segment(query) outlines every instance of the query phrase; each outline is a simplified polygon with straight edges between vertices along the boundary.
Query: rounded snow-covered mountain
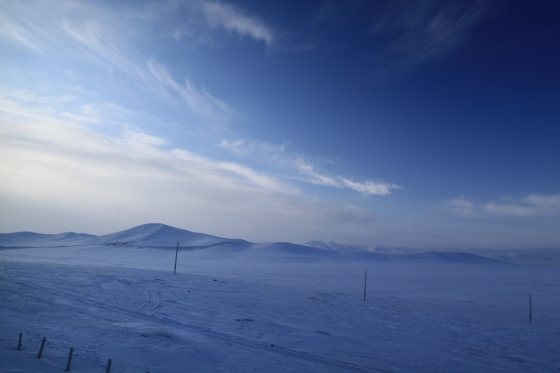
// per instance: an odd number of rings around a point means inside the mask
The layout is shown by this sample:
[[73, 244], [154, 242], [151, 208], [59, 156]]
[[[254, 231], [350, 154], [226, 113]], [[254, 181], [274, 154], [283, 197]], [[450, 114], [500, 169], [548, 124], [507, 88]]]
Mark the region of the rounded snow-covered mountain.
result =
[[233, 240], [190, 231], [169, 226], [164, 224], [154, 223], [142, 225], [126, 230], [102, 236], [95, 237], [99, 243], [126, 243], [135, 246], [168, 246], [177, 244], [179, 241], [181, 246], [205, 246], [218, 244], [228, 242], [245, 242], [241, 240]]

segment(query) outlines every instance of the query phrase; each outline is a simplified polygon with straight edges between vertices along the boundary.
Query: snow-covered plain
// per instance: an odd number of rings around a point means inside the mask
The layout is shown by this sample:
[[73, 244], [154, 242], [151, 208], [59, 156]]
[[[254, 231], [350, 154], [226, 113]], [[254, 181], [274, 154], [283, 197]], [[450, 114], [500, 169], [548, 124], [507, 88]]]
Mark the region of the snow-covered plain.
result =
[[[104, 372], [108, 358], [112, 358], [112, 372], [412, 372], [560, 372], [560, 270], [507, 264], [475, 256], [437, 253], [396, 256], [371, 253], [343, 252], [282, 243], [252, 244], [242, 240], [228, 240], [153, 224], [105, 236], [70, 234], [45, 236], [28, 233], [0, 234], [0, 372], [59, 372], [65, 369], [69, 347], [74, 347], [72, 372]], [[176, 241], [181, 241], [176, 276], [173, 272]], [[42, 359], [36, 359], [42, 337], [48, 337]], [[364, 270], [368, 271], [367, 300], [363, 300]], [[529, 293], [532, 297], [533, 317], [529, 324]], [[23, 333], [22, 351], [16, 351], [19, 333]]]

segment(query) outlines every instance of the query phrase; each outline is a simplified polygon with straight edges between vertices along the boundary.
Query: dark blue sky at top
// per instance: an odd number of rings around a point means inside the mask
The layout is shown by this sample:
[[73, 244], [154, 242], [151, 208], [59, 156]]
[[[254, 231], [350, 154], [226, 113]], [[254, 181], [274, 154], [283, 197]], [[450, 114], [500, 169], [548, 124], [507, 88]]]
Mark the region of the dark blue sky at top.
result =
[[[196, 63], [205, 73], [205, 84], [213, 93], [238, 107], [248, 106], [253, 116], [245, 125], [252, 136], [267, 141], [289, 139], [293, 147], [313, 153], [345, 160], [344, 167], [364, 176], [375, 175], [435, 197], [442, 193], [475, 193], [484, 198], [490, 198], [506, 190], [524, 195], [538, 189], [544, 193], [554, 193], [560, 186], [558, 167], [559, 152], [560, 52], [559, 5], [553, 2], [495, 2], [457, 45], [441, 55], [417, 61], [411, 52], [385, 53], [393, 39], [399, 35], [399, 29], [380, 36], [373, 31], [376, 11], [384, 11], [383, 2], [334, 2], [331, 16], [319, 22], [314, 17], [322, 2], [233, 2], [249, 13], [258, 15], [274, 27], [284, 31], [278, 47], [263, 52], [263, 45], [252, 43], [223, 44], [212, 48], [196, 47]], [[189, 60], [189, 52], [176, 52], [168, 57]]]
[[[364, 170], [405, 185], [414, 180], [415, 188], [425, 183], [422, 189], [431, 189], [433, 185], [452, 185], [450, 189], [463, 188], [464, 193], [475, 192], [490, 196], [507, 188], [524, 193], [543, 188], [549, 193], [559, 189], [558, 164], [559, 155], [560, 67], [560, 28], [557, 23], [559, 6], [551, 3], [511, 2], [496, 8], [469, 33], [462, 44], [448, 54], [425, 61], [405, 62], [403, 67], [391, 56], [384, 58], [378, 55], [383, 48], [376, 45], [378, 38], [370, 31], [373, 27], [370, 15], [374, 10], [362, 3], [336, 19], [311, 26], [308, 18], [293, 16], [310, 14], [309, 8], [275, 12], [272, 3], [262, 7], [280, 26], [289, 25], [294, 28], [299, 40], [317, 40], [320, 50], [277, 56], [262, 56], [255, 61], [244, 54], [238, 62], [248, 66], [242, 75], [244, 79], [250, 76], [246, 92], [254, 92], [255, 106], [271, 106], [278, 111], [278, 118], [262, 118], [263, 136], [272, 141], [276, 138], [287, 138], [315, 152], [358, 160]], [[268, 94], [259, 102], [258, 96], [263, 90]]]
[[[107, 229], [102, 221], [117, 221], [124, 228], [143, 219], [153, 219], [190, 229], [251, 239], [332, 239], [350, 243], [444, 247], [559, 246], [560, 238], [554, 227], [560, 222], [560, 3], [555, 1], [329, 1], [218, 1], [200, 0], [124, 1], [120, 2], [65, 0], [52, 7], [7, 1], [4, 9], [6, 27], [1, 28], [2, 93], [16, 103], [64, 118], [73, 113], [79, 127], [101, 136], [93, 166], [82, 169], [94, 189], [104, 184], [97, 176], [108, 174], [107, 165], [123, 162], [122, 171], [157, 176], [137, 182], [139, 199], [148, 202], [144, 213], [132, 213], [133, 206], [119, 200], [118, 213], [108, 208], [108, 215], [88, 222], [99, 229]], [[153, 180], [175, 180], [175, 174], [150, 167], [164, 159], [171, 159], [188, 174], [168, 196], [170, 201], [181, 201], [172, 221], [162, 221], [168, 212], [150, 198]], [[113, 159], [109, 143], [130, 143], [119, 159], [104, 164], [101, 159]], [[213, 212], [182, 214], [193, 207], [194, 200]], [[248, 206], [240, 202], [245, 192], [252, 203], [241, 218], [233, 213]], [[132, 166], [126, 162], [140, 150], [145, 160]], [[0, 190], [6, 201], [16, 200], [13, 192]], [[45, 155], [46, 159], [63, 152], [60, 148]], [[61, 165], [53, 163], [47, 169], [58, 170]], [[74, 216], [62, 221], [82, 221]], [[26, 169], [23, 163], [16, 163], [15, 168]], [[293, 226], [294, 215], [302, 224]]]

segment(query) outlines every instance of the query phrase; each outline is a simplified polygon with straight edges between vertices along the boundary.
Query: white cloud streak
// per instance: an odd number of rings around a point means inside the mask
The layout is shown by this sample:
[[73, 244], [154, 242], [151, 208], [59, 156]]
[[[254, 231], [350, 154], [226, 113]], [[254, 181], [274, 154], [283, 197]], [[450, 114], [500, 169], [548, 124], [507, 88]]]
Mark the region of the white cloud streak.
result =
[[475, 204], [466, 197], [462, 196], [463, 197], [455, 198], [448, 202], [449, 208], [456, 214], [467, 217], [470, 216], [474, 216], [477, 208]]
[[317, 166], [300, 155], [290, 153], [287, 149], [287, 143], [273, 144], [266, 142], [239, 140], [234, 141], [222, 140], [220, 146], [238, 155], [264, 159], [275, 166], [289, 173], [287, 177], [297, 180], [316, 185], [326, 186], [341, 189], [348, 189], [356, 191], [365, 195], [386, 195], [391, 194], [393, 190], [401, 188], [401, 186], [384, 182], [374, 181], [357, 181], [341, 176], [330, 176], [317, 171]]
[[483, 205], [483, 209], [485, 213], [498, 215], [523, 217], [528, 216], [538, 216], [558, 214], [560, 213], [560, 194], [548, 195], [536, 194], [532, 194], [519, 200], [511, 199], [507, 199], [489, 202]]
[[392, 190], [402, 188], [395, 184], [390, 184], [385, 182], [369, 181], [362, 182], [356, 181], [340, 176], [331, 177], [320, 173], [315, 170], [315, 166], [300, 158], [295, 160], [295, 165], [299, 172], [301, 180], [314, 184], [319, 185], [329, 186], [337, 188], [347, 188], [361, 193], [367, 195], [386, 195], [391, 194]]
[[450, 201], [449, 205], [454, 213], [467, 217], [499, 216], [516, 217], [524, 217], [547, 216], [560, 214], [560, 194], [545, 195], [541, 194], [532, 194], [523, 198], [519, 199], [508, 197], [504, 197], [498, 200], [481, 203], [476, 203], [466, 197], [457, 198]]
[[154, 90], [162, 97], [172, 102], [174, 101], [176, 96], [180, 97], [191, 109], [202, 117], [206, 118], [214, 122], [222, 123], [237, 115], [235, 110], [230, 106], [210, 94], [203, 88], [199, 90], [195, 87], [189, 77], [185, 78], [185, 84], [181, 85], [173, 79], [165, 67], [156, 63], [153, 59], [147, 61], [148, 70], [154, 80], [150, 82]]
[[285, 153], [288, 143], [284, 142], [279, 144], [274, 144], [269, 142], [265, 142], [241, 140], [236, 140], [232, 141], [223, 139], [220, 142], [219, 146], [232, 152], [239, 155], [251, 155], [256, 154], [260, 156], [263, 155], [269, 159], [277, 159]]
[[[41, 2], [6, 2], [0, 25], [0, 37], [11, 43], [29, 49], [38, 54], [48, 61], [54, 61], [65, 69], [72, 68], [75, 74], [83, 74], [78, 70], [90, 70], [91, 63], [104, 70], [109, 74], [108, 81], [115, 81], [111, 74], [117, 72], [124, 75], [132, 85], [145, 90], [170, 103], [186, 106], [200, 117], [213, 124], [221, 124], [226, 123], [238, 115], [234, 109], [208, 92], [205, 88], [197, 89], [190, 78], [186, 76], [184, 85], [177, 82], [163, 65], [156, 63], [152, 57], [143, 58], [132, 45], [140, 42], [141, 30], [152, 22], [162, 22], [163, 14], [152, 14], [151, 9], [144, 14], [117, 14], [106, 9], [76, 1], [61, 1], [54, 5]], [[75, 63], [82, 63], [82, 68], [75, 69]]]
[[276, 39], [275, 34], [270, 27], [266, 25], [258, 18], [246, 15], [232, 5], [218, 2], [204, 2], [202, 6], [202, 10], [205, 14], [208, 22], [212, 27], [221, 27], [229, 31], [235, 32], [241, 37], [247, 36], [257, 41], [264, 41], [267, 46], [272, 46]]
[[[13, 95], [3, 94], [0, 100], [0, 111], [3, 115], [0, 135], [7, 145], [13, 140], [24, 139], [28, 142], [46, 144], [63, 152], [63, 149], [75, 151], [86, 149], [103, 157], [131, 154], [135, 156], [150, 157], [154, 161], [163, 163], [167, 161], [180, 167], [185, 166], [192, 169], [197, 169], [202, 172], [215, 173], [215, 178], [223, 178], [221, 185], [243, 185], [250, 188], [256, 188], [262, 191], [291, 194], [300, 194], [297, 189], [268, 176], [241, 165], [230, 162], [222, 162], [199, 156], [183, 149], [173, 149], [168, 151], [161, 147], [168, 143], [164, 139], [125, 127], [118, 136], [102, 135], [94, 131], [90, 124], [101, 120], [96, 118], [94, 113], [88, 116], [74, 114], [70, 115], [66, 110], [62, 112], [52, 108], [45, 111], [42, 107], [35, 108], [29, 103], [37, 97], [18, 92], [19, 102], [12, 99]], [[40, 97], [41, 107], [49, 98]]]

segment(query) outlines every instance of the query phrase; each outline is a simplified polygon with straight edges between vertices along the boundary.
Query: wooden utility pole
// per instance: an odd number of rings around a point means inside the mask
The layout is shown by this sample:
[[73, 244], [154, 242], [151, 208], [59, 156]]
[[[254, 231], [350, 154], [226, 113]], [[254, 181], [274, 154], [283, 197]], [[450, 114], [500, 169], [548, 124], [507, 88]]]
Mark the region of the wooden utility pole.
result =
[[532, 321], [532, 303], [531, 294], [529, 294], [529, 320], [531, 324]]
[[40, 349], [38, 354], [37, 359], [41, 359], [43, 351], [45, 344], [47, 338], [45, 336], [42, 341]]
[[74, 347], [71, 347], [69, 352], [69, 356], [67, 362], [67, 366], [65, 371], [68, 372], [70, 371], [71, 364], [73, 352]]
[[178, 253], [179, 241], [177, 244], [176, 253], [175, 264], [174, 271], [174, 275], [176, 274], [177, 260]]
[[366, 301], [366, 294], [367, 278], [367, 270], [365, 270], [364, 288], [364, 301]]

